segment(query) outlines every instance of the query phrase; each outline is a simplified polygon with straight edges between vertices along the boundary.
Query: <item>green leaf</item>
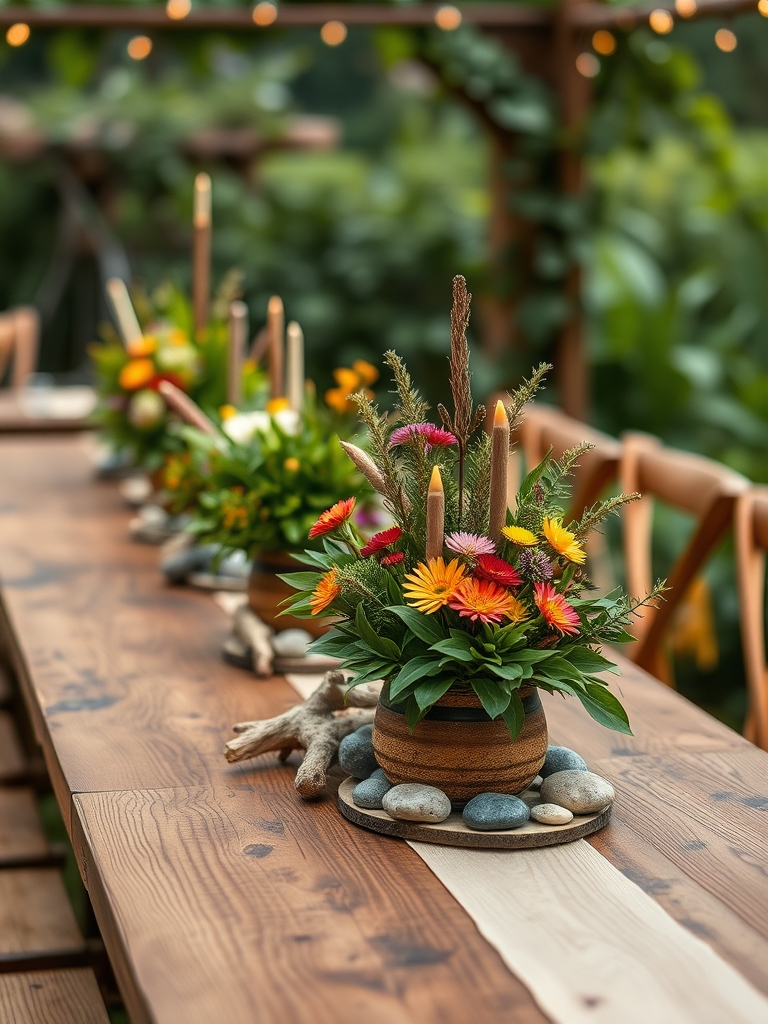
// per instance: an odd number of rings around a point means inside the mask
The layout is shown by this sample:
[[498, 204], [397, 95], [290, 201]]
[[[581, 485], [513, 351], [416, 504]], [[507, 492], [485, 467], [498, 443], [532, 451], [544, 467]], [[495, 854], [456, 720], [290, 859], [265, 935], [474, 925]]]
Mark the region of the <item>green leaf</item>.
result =
[[323, 654], [330, 657], [344, 658], [344, 651], [351, 647], [350, 639], [345, 635], [335, 630], [329, 632], [313, 641], [310, 647], [311, 654]]
[[406, 605], [388, 607], [387, 610], [400, 618], [416, 637], [432, 645], [445, 637], [439, 621], [434, 617], [428, 616]]
[[296, 573], [278, 574], [278, 578], [287, 583], [296, 590], [303, 591], [314, 591], [322, 577], [320, 574], [313, 572], [294, 572]]
[[437, 679], [424, 682], [416, 687], [413, 694], [421, 710], [427, 710], [446, 693], [453, 683], [452, 679]]
[[463, 645], [452, 639], [445, 639], [436, 644], [433, 644], [430, 650], [441, 653], [461, 662], [473, 662], [472, 653]]
[[598, 682], [586, 682], [586, 693], [576, 692], [578, 697], [584, 707], [595, 721], [615, 731], [629, 735], [633, 735], [625, 709], [613, 694]]
[[373, 628], [366, 617], [362, 602], [357, 607], [355, 618], [355, 626], [362, 640], [376, 653], [392, 661], [399, 661], [401, 654], [400, 648], [390, 639], [379, 635]]
[[512, 692], [508, 706], [501, 715], [509, 730], [512, 742], [516, 739], [522, 729], [524, 723], [525, 715], [522, 701], [518, 692]]
[[503, 679], [512, 681], [521, 680], [523, 675], [523, 667], [517, 664], [514, 663], [510, 664], [495, 665], [493, 664], [489, 665], [489, 670], [499, 677]]
[[412, 733], [418, 723], [423, 717], [426, 712], [420, 708], [415, 698], [411, 696], [406, 702], [405, 711], [405, 715], [408, 726]]
[[582, 646], [575, 645], [561, 650], [561, 655], [582, 672], [586, 674], [591, 674], [603, 671], [609, 671], [620, 675], [620, 670], [617, 665], [590, 648]]
[[437, 674], [439, 662], [433, 657], [425, 656], [412, 659], [399, 671], [390, 684], [389, 696], [392, 701], [412, 683], [426, 676]]
[[504, 692], [498, 685], [491, 681], [480, 678], [471, 680], [471, 685], [489, 716], [494, 719], [503, 714], [509, 704], [511, 699], [509, 694]]

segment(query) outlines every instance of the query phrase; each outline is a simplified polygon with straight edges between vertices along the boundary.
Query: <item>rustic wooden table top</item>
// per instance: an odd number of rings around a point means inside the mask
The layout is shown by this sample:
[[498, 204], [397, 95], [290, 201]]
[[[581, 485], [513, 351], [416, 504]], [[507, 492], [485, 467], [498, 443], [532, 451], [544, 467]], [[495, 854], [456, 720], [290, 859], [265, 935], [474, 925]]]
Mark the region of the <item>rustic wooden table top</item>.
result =
[[[296, 694], [282, 678], [261, 681], [222, 662], [219, 652], [228, 624], [208, 595], [164, 586], [158, 570], [158, 551], [127, 539], [128, 512], [112, 483], [95, 481], [87, 436], [0, 437], [0, 557], [2, 641], [14, 659], [85, 881], [133, 1023], [206, 1024], [261, 1022], [395, 1022], [496, 1021], [542, 1024], [547, 1020], [530, 995], [423, 861], [405, 843], [358, 829], [342, 819], [330, 798], [311, 806], [301, 804], [292, 787], [292, 769], [269, 756], [241, 766], [228, 766], [221, 749], [233, 722], [274, 715], [297, 701]], [[768, 858], [765, 841], [768, 806], [768, 756], [627, 662], [620, 685], [636, 736], [627, 738], [602, 729], [570, 702], [546, 699], [551, 737], [581, 751], [594, 770], [613, 780], [618, 794], [612, 823], [588, 842], [647, 893], [679, 924], [701, 938], [763, 993], [768, 993]]]

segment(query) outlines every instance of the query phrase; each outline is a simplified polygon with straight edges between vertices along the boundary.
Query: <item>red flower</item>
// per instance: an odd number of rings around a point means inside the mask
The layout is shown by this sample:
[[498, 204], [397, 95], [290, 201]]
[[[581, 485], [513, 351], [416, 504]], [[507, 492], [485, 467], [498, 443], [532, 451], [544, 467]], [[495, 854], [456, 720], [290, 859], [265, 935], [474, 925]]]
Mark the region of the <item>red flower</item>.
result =
[[508, 587], [517, 587], [522, 584], [522, 580], [516, 569], [503, 559], [491, 554], [482, 554], [477, 557], [474, 572], [474, 576]]
[[381, 564], [387, 566], [396, 564], [403, 561], [405, 556], [403, 552], [395, 552], [384, 556], [381, 560]]
[[579, 631], [580, 622], [577, 612], [565, 599], [561, 594], [557, 594], [553, 585], [547, 582], [534, 584], [534, 602], [548, 625], [565, 635], [576, 635]]
[[356, 504], [356, 499], [352, 497], [337, 502], [332, 507], [321, 514], [316, 522], [311, 528], [308, 535], [310, 539], [332, 532], [349, 519]]
[[389, 443], [390, 448], [406, 443], [418, 436], [423, 437], [425, 441], [425, 450], [429, 451], [432, 447], [447, 447], [457, 443], [457, 438], [447, 430], [426, 422], [417, 424], [408, 424], [395, 429], [390, 436]]
[[505, 618], [517, 622], [523, 621], [529, 614], [523, 603], [502, 587], [490, 581], [470, 578], [462, 582], [449, 602], [449, 607], [458, 612], [460, 616], [486, 624], [502, 622]]
[[393, 527], [375, 534], [360, 551], [361, 556], [366, 557], [389, 546], [397, 541], [402, 534], [401, 528], [397, 526]]
[[165, 372], [154, 375], [143, 387], [158, 391], [160, 383], [164, 381], [168, 381], [180, 390], [184, 392], [188, 390], [187, 386], [179, 376], [171, 372]]

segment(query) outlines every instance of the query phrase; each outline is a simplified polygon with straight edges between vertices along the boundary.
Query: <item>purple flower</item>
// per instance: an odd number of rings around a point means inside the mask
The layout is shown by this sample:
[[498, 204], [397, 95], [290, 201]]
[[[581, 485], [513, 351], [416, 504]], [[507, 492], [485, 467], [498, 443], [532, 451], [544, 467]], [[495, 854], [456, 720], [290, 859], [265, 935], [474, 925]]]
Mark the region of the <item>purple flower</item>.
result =
[[523, 549], [519, 556], [517, 566], [519, 573], [527, 582], [540, 583], [550, 582], [553, 578], [554, 572], [552, 564], [542, 552], [531, 549]]
[[425, 438], [425, 450], [429, 451], [432, 447], [447, 447], [457, 443], [456, 437], [445, 429], [429, 423], [421, 423], [417, 424], [409, 424], [396, 428], [391, 434], [388, 445], [390, 448], [411, 442], [414, 437], [419, 436]]

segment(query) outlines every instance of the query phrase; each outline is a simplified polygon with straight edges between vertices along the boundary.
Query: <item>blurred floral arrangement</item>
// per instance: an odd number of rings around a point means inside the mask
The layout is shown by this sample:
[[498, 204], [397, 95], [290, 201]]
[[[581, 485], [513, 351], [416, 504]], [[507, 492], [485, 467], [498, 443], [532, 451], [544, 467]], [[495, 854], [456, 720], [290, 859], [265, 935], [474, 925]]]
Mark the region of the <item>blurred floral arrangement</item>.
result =
[[[344, 452], [340, 439], [347, 446], [354, 430], [354, 419], [329, 391], [324, 404], [317, 400], [312, 385], [307, 381], [300, 409], [294, 408], [286, 397], [271, 398], [265, 409], [241, 413], [229, 410], [219, 431], [206, 433], [189, 426], [179, 429], [189, 451], [171, 457], [167, 465], [164, 482], [174, 510], [195, 509], [189, 529], [201, 543], [220, 544], [222, 555], [240, 549], [249, 556], [294, 550], [301, 546], [312, 523], [339, 491], [354, 490], [360, 497], [361, 525], [373, 525], [372, 489]], [[359, 360], [353, 368], [336, 369], [336, 375], [364, 391], [378, 378], [378, 371], [370, 364]]]
[[[153, 471], [159, 469], [170, 455], [183, 451], [183, 442], [173, 426], [174, 420], [159, 392], [160, 382], [169, 381], [188, 395], [209, 414], [215, 415], [226, 402], [229, 331], [226, 313], [236, 285], [234, 277], [230, 275], [224, 282], [212, 306], [212, 315], [206, 330], [197, 335], [193, 328], [191, 303], [180, 290], [168, 283], [157, 289], [152, 300], [140, 295], [135, 303], [145, 322], [140, 335], [124, 344], [111, 328], [105, 329], [105, 342], [91, 346], [89, 351], [95, 366], [99, 399], [95, 417], [111, 447], [118, 452], [129, 451], [134, 465]], [[242, 393], [244, 403], [249, 404], [264, 396], [267, 378], [250, 359], [242, 366]]]
[[463, 277], [455, 278], [450, 373], [454, 413], [438, 405], [442, 426], [426, 421], [428, 407], [416, 390], [402, 360], [392, 351], [385, 355], [398, 393], [393, 420], [382, 414], [367, 395], [353, 396], [367, 430], [372, 457], [360, 465], [372, 486], [381, 493], [395, 524], [365, 541], [351, 520], [357, 497], [340, 499], [320, 515], [307, 534], [312, 539], [323, 538], [323, 549], [295, 556], [310, 569], [282, 577], [299, 592], [286, 601], [286, 614], [307, 618], [324, 613], [341, 617], [332, 632], [314, 643], [312, 650], [342, 659], [342, 667], [354, 672], [353, 685], [386, 679], [386, 700], [402, 704], [411, 730], [451, 687], [471, 687], [492, 720], [501, 716], [515, 739], [525, 720], [520, 688], [528, 685], [578, 698], [593, 719], [619, 732], [631, 733], [626, 712], [599, 673], [618, 670], [600, 651], [602, 644], [632, 641], [626, 629], [636, 608], [661, 597], [662, 583], [640, 603], [617, 591], [606, 597], [590, 597], [584, 543], [590, 532], [634, 495], [620, 495], [592, 506], [577, 523], [562, 523], [567, 475], [590, 445], [581, 444], [556, 461], [549, 455], [527, 475], [519, 490], [514, 512], [508, 510], [507, 484], [511, 434], [549, 367], [544, 364], [511, 396], [508, 406], [497, 403], [491, 435], [480, 429], [486, 410], [473, 407], [466, 336], [471, 301]]

